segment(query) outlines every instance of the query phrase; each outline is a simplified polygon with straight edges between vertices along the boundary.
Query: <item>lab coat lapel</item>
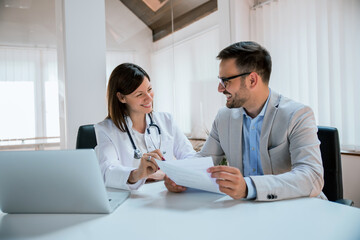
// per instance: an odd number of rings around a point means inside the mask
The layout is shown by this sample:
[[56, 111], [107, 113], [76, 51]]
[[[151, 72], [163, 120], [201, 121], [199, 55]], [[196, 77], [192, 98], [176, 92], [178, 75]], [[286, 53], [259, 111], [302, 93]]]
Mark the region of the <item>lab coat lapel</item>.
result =
[[[145, 120], [146, 120], [145, 138], [145, 143], [148, 150], [149, 150], [150, 145], [151, 147], [151, 141], [150, 139], [151, 135], [151, 131], [150, 133], [151, 129], [149, 128], [150, 126], [151, 121], [149, 115], [150, 114], [146, 114]], [[148, 131], [149, 129], [149, 133]]]
[[[128, 127], [130, 129], [132, 128], [133, 124], [131, 119], [130, 116], [125, 116], [125, 120]], [[146, 130], [149, 126], [150, 122], [150, 116], [149, 118], [148, 114], [146, 114]]]
[[133, 124], [131, 119], [130, 116], [125, 116], [125, 118], [126, 124], [129, 130], [131, 129]]
[[278, 110], [278, 106], [280, 101], [281, 96], [277, 93], [275, 91], [271, 91], [271, 95], [269, 101], [265, 114], [262, 126], [260, 140], [260, 151], [261, 161], [262, 167], [264, 174], [273, 174], [273, 172], [270, 157], [268, 152], [269, 136], [273, 126], [274, 120]]

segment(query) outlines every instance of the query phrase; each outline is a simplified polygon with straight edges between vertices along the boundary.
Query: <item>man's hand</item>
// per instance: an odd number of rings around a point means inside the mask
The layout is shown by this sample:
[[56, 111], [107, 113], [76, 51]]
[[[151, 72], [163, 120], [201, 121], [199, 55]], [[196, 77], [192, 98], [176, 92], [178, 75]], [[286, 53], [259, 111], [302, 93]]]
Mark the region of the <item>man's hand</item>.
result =
[[178, 185], [173, 181], [166, 175], [165, 175], [164, 179], [164, 183], [166, 187], [169, 190], [167, 191], [178, 193], [182, 192], [186, 190], [186, 187]]
[[207, 171], [210, 173], [212, 178], [216, 178], [216, 182], [217, 182], [219, 186], [219, 190], [224, 193], [235, 199], [237, 199], [246, 198], [247, 194], [247, 186], [245, 181], [239, 169], [235, 168], [236, 167], [224, 166], [213, 166], [215, 167], [210, 167]]

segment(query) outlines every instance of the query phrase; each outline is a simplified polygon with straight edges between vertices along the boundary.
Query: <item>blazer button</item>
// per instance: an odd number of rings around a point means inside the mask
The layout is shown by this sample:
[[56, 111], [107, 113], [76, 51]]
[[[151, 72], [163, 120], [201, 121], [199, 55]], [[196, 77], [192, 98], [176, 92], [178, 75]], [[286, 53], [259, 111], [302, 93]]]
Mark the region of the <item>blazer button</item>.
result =
[[267, 196], [267, 199], [271, 199], [271, 195], [269, 193]]
[[277, 199], [277, 195], [274, 195], [274, 198]]

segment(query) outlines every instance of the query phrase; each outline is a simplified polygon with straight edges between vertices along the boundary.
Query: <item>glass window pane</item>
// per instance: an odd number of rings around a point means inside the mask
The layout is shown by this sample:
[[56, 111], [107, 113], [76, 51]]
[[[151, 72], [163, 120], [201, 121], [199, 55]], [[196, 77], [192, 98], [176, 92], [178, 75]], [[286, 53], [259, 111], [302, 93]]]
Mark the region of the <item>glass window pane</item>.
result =
[[[5, 139], [28, 139], [24, 141], [0, 141], [1, 149], [15, 148], [39, 149], [43, 148], [42, 144], [47, 141], [43, 139], [49, 136], [59, 136], [59, 119], [57, 67], [56, 40], [55, 0], [39, 1], [14, 1], [10, 4], [6, 4], [0, 7], [0, 107], [1, 114], [0, 123], [0, 140]], [[28, 138], [37, 138], [37, 140], [29, 140]]]
[[36, 137], [35, 136], [35, 122], [34, 99], [34, 83], [29, 81], [6, 81], [0, 81], [0, 107], [1, 111], [0, 126], [0, 139], [32, 138]]

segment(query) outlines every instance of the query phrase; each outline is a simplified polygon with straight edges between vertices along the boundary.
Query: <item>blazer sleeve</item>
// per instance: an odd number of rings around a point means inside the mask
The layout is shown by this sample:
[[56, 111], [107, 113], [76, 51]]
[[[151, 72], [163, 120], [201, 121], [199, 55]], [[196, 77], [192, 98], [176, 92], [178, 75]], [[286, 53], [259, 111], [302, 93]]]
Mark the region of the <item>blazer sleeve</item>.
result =
[[220, 163], [224, 156], [224, 152], [221, 146], [220, 141], [218, 130], [219, 125], [220, 121], [226, 121], [223, 119], [220, 120], [221, 110], [220, 110], [217, 115], [213, 123], [209, 136], [206, 141], [200, 152], [199, 152], [195, 155], [198, 157], [204, 157], [211, 156], [215, 165], [217, 165]]
[[[97, 143], [95, 150], [97, 154], [102, 174], [106, 187], [110, 187], [115, 188], [127, 190], [136, 190], [145, 183], [145, 179], [140, 179], [137, 183], [133, 184], [129, 184], [127, 181], [132, 170], [137, 169], [133, 167], [128, 167], [121, 164], [120, 157], [114, 145], [114, 141], [112, 140], [107, 127], [97, 124], [96, 123], [95, 128]], [[116, 129], [112, 130], [115, 131]]]
[[313, 112], [309, 107], [303, 107], [296, 111], [291, 118], [287, 131], [288, 132], [287, 139], [289, 146], [285, 151], [289, 151], [291, 162], [291, 171], [276, 175], [251, 176], [256, 188], [257, 196], [256, 200], [263, 201], [269, 201], [287, 199], [301, 197], [314, 197], [320, 195], [324, 184], [323, 175], [323, 170], [320, 149], [320, 143], [317, 136], [317, 128]]

